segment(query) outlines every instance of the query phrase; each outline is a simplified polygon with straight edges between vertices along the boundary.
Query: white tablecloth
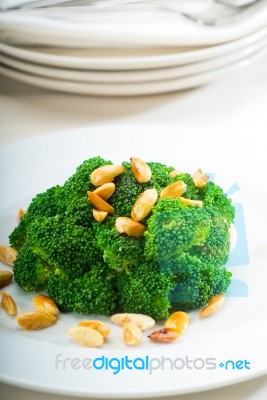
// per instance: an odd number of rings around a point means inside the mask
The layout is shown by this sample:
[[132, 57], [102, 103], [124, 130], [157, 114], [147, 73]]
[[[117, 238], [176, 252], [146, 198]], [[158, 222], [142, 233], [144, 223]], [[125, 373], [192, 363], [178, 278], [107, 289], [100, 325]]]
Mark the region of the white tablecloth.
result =
[[[147, 124], [173, 124], [178, 126], [214, 130], [214, 134], [222, 134], [227, 131], [233, 132], [237, 131], [255, 133], [267, 133], [267, 57], [257, 63], [231, 74], [212, 84], [196, 89], [182, 92], [163, 95], [131, 98], [111, 98], [87, 97], [54, 93], [34, 88], [0, 77], [0, 144], [71, 128], [104, 124], [134, 125]], [[232, 400], [263, 400], [267, 398], [267, 376], [259, 378], [240, 384], [203, 393], [175, 397], [180, 400]], [[54, 400], [67, 399], [69, 397], [37, 393], [0, 384], [0, 396], [2, 400], [12, 399], [29, 400]]]

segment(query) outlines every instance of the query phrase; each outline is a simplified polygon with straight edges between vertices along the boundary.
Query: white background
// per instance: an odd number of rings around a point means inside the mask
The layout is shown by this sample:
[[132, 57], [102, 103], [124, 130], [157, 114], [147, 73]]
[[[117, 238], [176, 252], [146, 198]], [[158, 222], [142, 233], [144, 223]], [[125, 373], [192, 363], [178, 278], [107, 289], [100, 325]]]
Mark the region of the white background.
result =
[[[267, 134], [267, 57], [255, 64], [231, 74], [217, 82], [201, 88], [177, 93], [163, 95], [131, 98], [111, 98], [87, 97], [54, 93], [30, 87], [0, 77], [0, 144], [71, 128], [103, 124], [124, 125], [156, 124], [161, 125], [170, 124], [182, 127], [197, 128], [213, 130], [215, 135], [223, 135], [230, 132], [261, 133]], [[238, 399], [262, 400], [267, 398], [267, 376], [230, 387], [203, 393], [183, 396], [178, 396], [179, 400], [207, 400]], [[62, 400], [67, 397], [54, 395], [38, 394], [27, 390], [17, 389], [4, 385], [0, 385], [1, 400], [11, 399]], [[129, 145], [136, 139], [129, 136]], [[224, 138], [229, 141], [229, 135]]]

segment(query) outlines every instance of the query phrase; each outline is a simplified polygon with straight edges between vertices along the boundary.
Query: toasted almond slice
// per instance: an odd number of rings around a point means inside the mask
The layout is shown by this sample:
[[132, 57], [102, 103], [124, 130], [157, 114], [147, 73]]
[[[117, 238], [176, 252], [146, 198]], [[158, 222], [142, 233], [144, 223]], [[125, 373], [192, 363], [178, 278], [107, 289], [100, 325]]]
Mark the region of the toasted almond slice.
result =
[[7, 285], [12, 281], [13, 277], [13, 273], [10, 271], [0, 271], [0, 288], [1, 288]]
[[18, 212], [18, 222], [20, 222], [22, 216], [26, 214], [26, 210], [22, 208], [20, 208]]
[[115, 184], [112, 182], [108, 182], [110, 183], [106, 183], [98, 187], [98, 188], [94, 190], [95, 195], [96, 194], [104, 200], [108, 200], [111, 197], [115, 190]]
[[43, 329], [52, 325], [57, 321], [57, 318], [53, 315], [49, 313], [47, 313], [36, 311], [32, 311], [34, 312], [29, 312], [22, 314], [17, 317], [17, 322], [20, 328], [24, 329], [25, 330], [38, 330]]
[[57, 315], [59, 312], [59, 310], [56, 304], [53, 299], [45, 295], [36, 295], [38, 296], [34, 296], [32, 300], [33, 304], [37, 310], [41, 312], [45, 312], [49, 313], [53, 315]]
[[77, 326], [70, 328], [68, 331], [69, 335], [78, 343], [81, 345], [89, 347], [98, 347], [102, 345], [104, 340], [103, 341], [103, 337], [98, 331], [87, 326]]
[[78, 325], [78, 326], [82, 326], [89, 327], [96, 330], [97, 331], [104, 337], [105, 337], [110, 333], [110, 329], [108, 325], [105, 323], [101, 321], [93, 320], [88, 320], [84, 321], [81, 321]]
[[131, 322], [138, 326], [141, 330], [145, 330], [154, 327], [155, 323], [155, 320], [149, 316], [143, 314], [129, 313], [119, 313], [112, 316], [111, 317], [111, 321], [116, 324], [122, 326], [126, 323]]
[[203, 207], [203, 201], [199, 200], [193, 200], [182, 197], [179, 197], [179, 201], [180, 200], [187, 206], [194, 206]]
[[180, 196], [186, 191], [187, 187], [187, 185], [182, 181], [178, 181], [171, 184], [169, 185], [161, 191], [160, 196], [160, 198], [176, 198]]
[[9, 246], [5, 245], [1, 245], [0, 248], [0, 261], [1, 261], [7, 265], [9, 266], [13, 266], [13, 265], [18, 253], [17, 250]]
[[130, 158], [132, 171], [136, 179], [139, 183], [146, 183], [150, 181], [152, 174], [152, 172], [150, 168], [142, 159], [134, 157]]
[[133, 207], [131, 214], [132, 219], [136, 221], [141, 221], [147, 216], [151, 213], [152, 209], [156, 202], [158, 198], [158, 194], [156, 190], [157, 189], [148, 189], [141, 193], [140, 195], [136, 201]]
[[143, 340], [143, 335], [141, 329], [135, 324], [131, 322], [130, 322], [123, 324], [123, 334], [124, 340], [127, 345], [134, 346], [141, 344]]
[[199, 315], [202, 318], [206, 318], [211, 316], [219, 311], [222, 307], [224, 303], [225, 299], [225, 294], [223, 293], [219, 294], [219, 295], [212, 297], [207, 306], [204, 307], [200, 310]]
[[5, 292], [1, 292], [2, 299], [1, 300], [1, 307], [5, 310], [8, 315], [16, 315], [17, 313], [17, 308], [16, 304], [14, 300], [9, 294]]
[[177, 170], [174, 170], [170, 172], [169, 175], [171, 178], [174, 178], [179, 175], [183, 173], [182, 172]]
[[115, 222], [115, 227], [119, 233], [124, 233], [131, 237], [135, 237], [136, 238], [142, 237], [146, 229], [145, 225], [130, 218], [126, 217], [118, 217]]
[[106, 218], [108, 214], [108, 212], [104, 211], [98, 211], [100, 210], [93, 209], [93, 215], [96, 221], [100, 222], [100, 223], [104, 221]]
[[96, 194], [94, 192], [88, 191], [87, 193], [88, 197], [94, 208], [95, 208], [100, 211], [104, 211], [108, 213], [109, 214], [114, 214], [114, 208], [108, 203]]
[[178, 333], [172, 330], [169, 330], [164, 328], [153, 332], [148, 336], [151, 340], [155, 342], [166, 343], [170, 343], [175, 341], [182, 337], [181, 336], [179, 333]]
[[193, 176], [193, 179], [195, 186], [199, 187], [203, 187], [204, 186], [208, 183], [209, 178], [205, 173], [204, 175], [203, 171], [199, 168], [195, 173]]
[[164, 325], [164, 329], [176, 332], [180, 335], [183, 335], [189, 323], [189, 316], [186, 312], [179, 311], [170, 315], [170, 316], [166, 321]]
[[100, 186], [106, 183], [112, 182], [115, 177], [125, 172], [125, 167], [119, 165], [115, 165], [113, 164], [111, 165], [106, 165], [98, 168], [93, 171], [90, 177], [91, 181], [94, 186]]

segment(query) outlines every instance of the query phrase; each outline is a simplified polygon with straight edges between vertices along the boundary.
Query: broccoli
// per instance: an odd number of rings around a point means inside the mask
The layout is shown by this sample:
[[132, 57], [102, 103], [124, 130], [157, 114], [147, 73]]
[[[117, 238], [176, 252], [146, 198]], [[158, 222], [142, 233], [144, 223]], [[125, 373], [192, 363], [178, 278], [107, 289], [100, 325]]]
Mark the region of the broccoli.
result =
[[18, 226], [16, 227], [10, 235], [9, 238], [11, 246], [18, 250], [26, 243], [27, 237], [27, 233], [29, 225], [33, 222], [37, 220], [42, 217], [52, 217], [62, 213], [65, 211], [66, 207], [62, 186], [55, 186], [50, 188], [44, 192], [37, 195], [32, 201], [25, 215], [23, 215]]
[[77, 278], [73, 280], [58, 271], [50, 277], [47, 283], [47, 289], [48, 295], [56, 301], [62, 311], [73, 311], [77, 313], [91, 314], [93, 313], [107, 315], [111, 315], [114, 311], [116, 306], [117, 294], [114, 276], [109, 268], [103, 263], [96, 263], [89, 272], [85, 273], [82, 277]]
[[124, 234], [119, 234], [117, 230], [114, 227], [115, 221], [113, 217], [109, 223], [99, 224], [95, 224], [97, 243], [99, 247], [103, 253], [103, 258], [110, 268], [120, 271], [129, 269], [132, 266], [142, 262], [144, 255], [144, 246], [145, 242], [143, 237], [141, 238], [136, 238], [130, 237]]
[[19, 225], [16, 227], [15, 228], [9, 236], [9, 241], [11, 246], [19, 251], [26, 242], [27, 238], [27, 228], [28, 224], [27, 219], [27, 214], [25, 214], [21, 217]]
[[187, 207], [178, 199], [161, 199], [154, 208], [153, 214], [148, 221], [148, 228], [145, 234], [146, 239], [145, 250], [146, 257], [158, 263], [162, 273], [173, 274], [176, 283], [175, 288], [170, 294], [171, 304], [181, 310], [194, 309], [206, 304], [211, 297], [227, 289], [230, 283], [230, 273], [222, 267], [227, 263], [230, 247], [229, 224], [215, 207], [206, 207], [200, 208], [196, 206]]
[[94, 245], [94, 234], [92, 229], [75, 225], [71, 220], [61, 216], [46, 218], [39, 218], [36, 222], [31, 224], [28, 231], [28, 242], [32, 249], [39, 257], [50, 265], [60, 269], [68, 276], [72, 278], [81, 276], [90, 269], [90, 265], [101, 258], [99, 249]]
[[70, 200], [79, 198], [85, 196], [87, 191], [95, 189], [90, 180], [90, 175], [96, 168], [113, 163], [111, 161], [107, 161], [98, 156], [85, 161], [77, 168], [75, 174], [66, 181], [64, 185], [64, 193], [65, 197], [68, 201]]
[[14, 263], [14, 267], [13, 271], [15, 280], [21, 288], [25, 291], [37, 291], [43, 288], [49, 276], [53, 273], [53, 269], [43, 260], [36, 254], [32, 251], [31, 247], [26, 243], [20, 250], [16, 259]]
[[[116, 190], [107, 201], [114, 207], [115, 215], [108, 215], [101, 223], [95, 220], [93, 214], [93, 206], [88, 199], [87, 192], [96, 190], [89, 177], [96, 168], [112, 163], [99, 157], [95, 157], [83, 162], [72, 176], [61, 186], [55, 186], [36, 196], [32, 201], [20, 223], [10, 235], [10, 244], [19, 251], [14, 267], [14, 279], [24, 291], [46, 290], [50, 297], [54, 299], [62, 310], [88, 314], [95, 313], [110, 315], [114, 310], [147, 314], [157, 319], [165, 319], [172, 310], [191, 310], [205, 305], [212, 296], [226, 291], [230, 283], [231, 274], [225, 268], [230, 250], [229, 228], [234, 219], [234, 208], [220, 187], [211, 182], [200, 188], [195, 186], [192, 176], [188, 173], [170, 174], [174, 169], [158, 162], [148, 162], [152, 175], [148, 183], [138, 183], [128, 162], [124, 162], [125, 172], [114, 179]], [[150, 214], [142, 220], [146, 230], [143, 236], [138, 238], [129, 236], [116, 230], [115, 223], [117, 217], [131, 217], [131, 211], [140, 194], [151, 187], [157, 190], [159, 197]], [[178, 198], [160, 198], [161, 191], [175, 181], [182, 181], [187, 185], [183, 197], [203, 201], [203, 207], [187, 206]]]
[[156, 319], [163, 319], [168, 317], [171, 306], [169, 295], [174, 286], [173, 276], [161, 272], [158, 264], [150, 261], [133, 267], [128, 271], [124, 271], [118, 274], [117, 282], [118, 286], [119, 304], [122, 311], [126, 312], [141, 313], [149, 315]]

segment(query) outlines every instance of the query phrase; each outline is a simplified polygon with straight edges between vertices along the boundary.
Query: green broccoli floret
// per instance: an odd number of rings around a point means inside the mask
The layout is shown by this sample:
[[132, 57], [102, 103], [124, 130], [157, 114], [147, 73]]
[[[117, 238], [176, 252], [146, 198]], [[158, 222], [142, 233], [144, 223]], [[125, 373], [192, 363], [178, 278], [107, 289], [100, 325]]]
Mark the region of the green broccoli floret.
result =
[[208, 264], [205, 270], [197, 258], [190, 258], [190, 255], [186, 261], [186, 255], [183, 260], [184, 264], [189, 263], [192, 269], [188, 272], [177, 274], [175, 279], [176, 283], [174, 288], [170, 293], [170, 302], [171, 300], [173, 310], [180, 310], [187, 311], [201, 307], [207, 304], [212, 297], [226, 291], [230, 284], [231, 273], [223, 267], [216, 267]]
[[156, 319], [163, 319], [168, 317], [169, 312], [171, 305], [169, 297], [169, 293], [174, 286], [173, 276], [161, 272], [157, 263], [151, 262], [144, 262], [144, 263], [134, 267], [127, 271], [122, 272], [118, 274], [117, 282], [118, 286], [119, 306], [125, 312], [141, 313], [149, 315]]
[[25, 214], [21, 217], [19, 225], [17, 226], [9, 236], [9, 241], [11, 246], [16, 249], [19, 250], [20, 250], [22, 246], [26, 243], [27, 237], [27, 228], [28, 224], [27, 219], [27, 214]]
[[116, 188], [114, 193], [109, 200], [109, 203], [114, 207], [116, 216], [130, 217], [132, 209], [139, 195], [145, 190], [153, 187], [153, 184], [150, 182], [144, 184], [138, 183], [134, 176], [132, 172], [131, 167], [129, 162], [125, 162], [121, 164], [125, 167], [125, 172], [122, 174], [116, 177], [114, 181]]
[[157, 162], [149, 162], [147, 163], [150, 168], [152, 172], [152, 174], [151, 181], [152, 187], [154, 183], [156, 189], [158, 188], [160, 192], [163, 188], [164, 188], [172, 183], [173, 183], [173, 179], [169, 175], [172, 170], [174, 170], [174, 168], [173, 167], [169, 167], [161, 163]]
[[55, 186], [37, 195], [32, 201], [25, 215], [21, 219], [19, 224], [13, 231], [10, 235], [9, 239], [11, 246], [18, 250], [26, 243], [28, 227], [29, 227], [31, 223], [37, 220], [42, 217], [52, 217], [64, 213], [66, 208], [66, 204], [65, 200], [62, 186]]
[[223, 191], [222, 188], [212, 182], [208, 182], [204, 187], [200, 189], [201, 194], [201, 198], [203, 199], [205, 206], [212, 206], [216, 208], [220, 213], [223, 218], [230, 224], [234, 221], [235, 210], [233, 206], [231, 201]]
[[39, 218], [36, 222], [31, 224], [28, 231], [28, 242], [34, 252], [42, 259], [50, 265], [60, 269], [67, 275], [73, 278], [82, 275], [90, 269], [91, 265], [101, 258], [101, 254], [94, 244], [94, 233], [92, 229], [75, 225], [73, 221], [62, 216], [47, 218]]
[[103, 263], [97, 263], [92, 267], [90, 271], [78, 278], [73, 280], [64, 275], [58, 271], [48, 280], [47, 287], [48, 295], [56, 301], [62, 311], [72, 311], [77, 313], [90, 314], [97, 314], [110, 315], [115, 311], [117, 296], [114, 275], [108, 267]]
[[75, 174], [66, 181], [64, 185], [64, 192], [66, 199], [70, 200], [78, 198], [85, 196], [88, 190], [94, 190], [95, 188], [91, 182], [90, 177], [93, 171], [98, 168], [105, 165], [112, 164], [112, 161], [107, 161], [98, 156], [98, 157], [91, 158], [83, 162], [76, 170]]
[[27, 223], [28, 225], [35, 221], [41, 217], [51, 217], [55, 216], [64, 212], [66, 208], [66, 204], [62, 186], [54, 186], [46, 191], [37, 195], [32, 201], [28, 209], [26, 214], [27, 218]]
[[93, 210], [92, 206], [88, 200], [88, 199], [87, 195], [80, 198], [75, 199], [71, 201], [70, 201], [65, 214], [66, 218], [71, 219], [74, 224], [82, 226], [88, 228], [92, 227], [92, 223], [95, 222], [92, 211], [94, 211]]
[[186, 190], [183, 194], [182, 196], [193, 200], [201, 200], [200, 194], [199, 192], [199, 188], [195, 186], [193, 179], [193, 178], [190, 174], [186, 173], [182, 173], [178, 175], [172, 180], [174, 182], [179, 181], [183, 181], [187, 186]]
[[115, 220], [114, 218], [110, 218], [110, 220], [103, 224], [95, 223], [95, 229], [96, 233], [97, 243], [99, 247], [102, 251], [104, 260], [108, 264], [110, 268], [115, 269], [119, 271], [130, 268], [134, 265], [136, 265], [142, 261], [144, 256], [144, 247], [145, 241], [144, 237], [138, 238], [129, 237], [125, 234], [121, 234], [114, 228]]
[[229, 224], [215, 207], [208, 207], [186, 206], [178, 199], [161, 199], [154, 208], [152, 216], [148, 219], [148, 229], [145, 233], [146, 240], [145, 249], [146, 257], [158, 263], [161, 272], [167, 274], [174, 274], [176, 285], [176, 289], [170, 294], [172, 303], [179, 309], [193, 309], [202, 306], [214, 295], [226, 290], [230, 283], [230, 274], [223, 267], [227, 261], [230, 247]]
[[32, 250], [28, 244], [25, 244], [20, 250], [16, 259], [14, 263], [14, 267], [13, 271], [14, 275], [14, 279], [18, 284], [24, 291], [37, 291], [43, 288], [49, 276], [53, 273], [53, 269], [43, 260], [36, 254]]

